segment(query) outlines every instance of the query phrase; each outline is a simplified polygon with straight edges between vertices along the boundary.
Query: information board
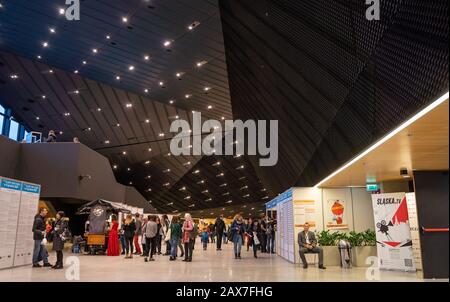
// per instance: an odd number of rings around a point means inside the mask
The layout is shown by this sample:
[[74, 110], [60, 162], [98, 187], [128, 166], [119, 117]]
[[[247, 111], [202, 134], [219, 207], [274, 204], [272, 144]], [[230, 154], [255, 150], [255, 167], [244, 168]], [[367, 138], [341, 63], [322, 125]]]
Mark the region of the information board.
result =
[[0, 243], [0, 269], [12, 267], [14, 262], [14, 253], [15, 249], [17, 228], [21, 194], [21, 182], [16, 181], [4, 178], [0, 178]]
[[2, 214], [0, 217], [0, 252], [0, 269], [29, 264], [32, 264], [32, 254], [34, 245], [32, 233], [32, 226], [37, 210], [40, 193], [40, 186], [6, 178], [0, 177], [0, 210]]
[[21, 198], [18, 218], [16, 242], [14, 257], [14, 266], [18, 266], [30, 264], [32, 263], [32, 257], [34, 245], [34, 241], [31, 232], [33, 226], [34, 218], [36, 214], [40, 195], [40, 187], [41, 186], [24, 182], [23, 181], [21, 191]]

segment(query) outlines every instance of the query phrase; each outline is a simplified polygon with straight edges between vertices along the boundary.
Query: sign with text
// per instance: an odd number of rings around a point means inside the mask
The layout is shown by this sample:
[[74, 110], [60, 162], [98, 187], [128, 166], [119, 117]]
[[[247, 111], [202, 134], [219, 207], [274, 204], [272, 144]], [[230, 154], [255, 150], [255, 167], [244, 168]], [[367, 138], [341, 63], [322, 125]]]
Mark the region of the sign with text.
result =
[[386, 194], [380, 194], [372, 195], [372, 199], [376, 229], [377, 247], [377, 252], [379, 260], [380, 269], [392, 270], [415, 271], [412, 242], [409, 220], [407, 201], [405, 193], [388, 193]]

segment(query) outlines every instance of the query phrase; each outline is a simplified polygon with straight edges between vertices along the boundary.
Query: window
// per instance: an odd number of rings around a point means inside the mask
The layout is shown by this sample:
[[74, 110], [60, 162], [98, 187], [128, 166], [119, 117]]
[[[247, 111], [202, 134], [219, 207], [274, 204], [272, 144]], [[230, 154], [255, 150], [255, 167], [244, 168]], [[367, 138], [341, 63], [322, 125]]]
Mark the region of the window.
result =
[[0, 114], [5, 114], [5, 108], [4, 107], [0, 105]]
[[19, 125], [16, 121], [12, 120], [11, 120], [9, 136], [10, 139], [17, 140], [18, 138]]
[[2, 134], [3, 126], [4, 117], [1, 113], [0, 115], [0, 136]]

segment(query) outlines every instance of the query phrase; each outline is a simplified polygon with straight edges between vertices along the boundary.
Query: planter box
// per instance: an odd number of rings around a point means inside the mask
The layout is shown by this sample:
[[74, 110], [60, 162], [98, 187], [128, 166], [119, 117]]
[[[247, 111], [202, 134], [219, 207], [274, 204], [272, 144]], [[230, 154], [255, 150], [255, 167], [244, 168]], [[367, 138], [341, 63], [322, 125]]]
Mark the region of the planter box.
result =
[[337, 246], [322, 246], [322, 247], [324, 254], [324, 265], [327, 266], [340, 266], [340, 258], [339, 251]]
[[358, 247], [353, 247], [352, 250], [352, 258], [353, 266], [360, 267], [366, 267], [370, 266], [370, 264], [366, 264], [366, 259], [369, 257], [373, 256], [377, 256], [377, 247], [375, 246], [362, 246]]

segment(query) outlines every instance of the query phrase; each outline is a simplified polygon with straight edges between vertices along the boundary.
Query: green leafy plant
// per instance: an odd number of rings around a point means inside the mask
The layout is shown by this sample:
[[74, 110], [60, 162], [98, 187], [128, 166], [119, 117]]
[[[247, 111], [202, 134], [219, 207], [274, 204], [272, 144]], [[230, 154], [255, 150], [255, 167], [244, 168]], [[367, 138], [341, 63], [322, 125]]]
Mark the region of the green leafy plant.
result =
[[376, 235], [375, 231], [369, 229], [364, 232], [361, 233], [362, 239], [363, 237], [364, 245], [367, 246], [376, 246]]
[[364, 234], [365, 233], [360, 233], [353, 231], [351, 231], [348, 235], [348, 239], [347, 239], [350, 243], [352, 247], [357, 247], [365, 245]]
[[336, 246], [340, 239], [346, 239], [347, 237], [346, 233], [338, 232], [331, 232], [328, 230], [323, 230], [317, 234], [318, 240], [319, 245], [324, 246]]

